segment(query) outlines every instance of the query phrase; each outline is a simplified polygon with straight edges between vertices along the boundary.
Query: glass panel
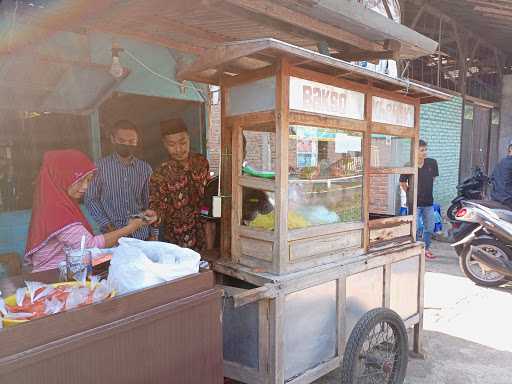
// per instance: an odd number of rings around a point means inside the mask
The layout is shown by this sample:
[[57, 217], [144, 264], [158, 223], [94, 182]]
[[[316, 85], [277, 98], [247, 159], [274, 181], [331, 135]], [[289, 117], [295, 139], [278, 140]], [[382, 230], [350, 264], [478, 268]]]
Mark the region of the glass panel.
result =
[[464, 107], [464, 119], [467, 120], [473, 120], [474, 116], [474, 106], [471, 104], [465, 104]]
[[378, 134], [372, 134], [371, 139], [371, 166], [375, 168], [384, 167], [407, 167], [411, 166], [411, 154], [412, 142], [410, 138], [406, 138], [394, 136]]
[[500, 110], [495, 108], [493, 110], [492, 108], [491, 120], [491, 124], [494, 125], [499, 125], [500, 121]]
[[327, 224], [362, 221], [362, 173], [363, 169], [362, 152], [362, 137], [361, 133], [314, 127], [294, 125], [290, 126], [289, 137], [289, 157], [288, 229], [294, 229]]
[[[412, 204], [412, 200], [409, 193], [402, 192], [400, 185], [400, 174], [386, 174], [384, 175], [370, 175], [369, 211], [370, 215], [370, 219], [376, 219], [402, 215], [406, 215], [411, 212]], [[408, 177], [411, 179], [412, 175]]]
[[245, 130], [243, 133], [243, 144], [244, 148], [243, 159], [243, 173], [252, 176], [273, 179], [275, 175], [276, 154], [275, 137], [275, 133], [269, 132], [249, 131]]
[[276, 93], [275, 89], [276, 85], [275, 77], [271, 77], [230, 88], [229, 95], [227, 115], [231, 116], [255, 112], [272, 110], [275, 109], [275, 97]]
[[241, 225], [250, 226], [248, 227], [271, 230], [274, 230], [275, 224], [275, 214], [274, 216], [275, 198], [274, 193], [257, 189], [245, 187], [242, 187], [242, 212]]

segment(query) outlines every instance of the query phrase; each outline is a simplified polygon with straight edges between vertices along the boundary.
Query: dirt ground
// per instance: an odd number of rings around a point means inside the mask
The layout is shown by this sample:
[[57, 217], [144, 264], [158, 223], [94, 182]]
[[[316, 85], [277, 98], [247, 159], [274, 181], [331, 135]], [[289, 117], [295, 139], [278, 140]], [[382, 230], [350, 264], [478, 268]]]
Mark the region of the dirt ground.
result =
[[[425, 360], [410, 359], [405, 384], [512, 384], [512, 335], [509, 318], [512, 306], [512, 287], [493, 289], [479, 287], [463, 276], [459, 269], [457, 256], [448, 244], [435, 242], [433, 246], [434, 255], [438, 256], [437, 260], [428, 262], [425, 286], [424, 350]], [[335, 371], [314, 383], [316, 384], [329, 384], [340, 383], [339, 371]]]

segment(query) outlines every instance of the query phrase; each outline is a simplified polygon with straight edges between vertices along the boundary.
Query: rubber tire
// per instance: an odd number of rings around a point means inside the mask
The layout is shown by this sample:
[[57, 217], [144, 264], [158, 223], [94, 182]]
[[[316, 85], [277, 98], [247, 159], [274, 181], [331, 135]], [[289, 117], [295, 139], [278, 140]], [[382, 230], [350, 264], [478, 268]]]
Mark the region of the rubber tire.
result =
[[464, 248], [464, 251], [460, 255], [459, 260], [459, 264], [462, 271], [466, 277], [467, 277], [476, 284], [480, 286], [489, 287], [498, 287], [507, 283], [510, 279], [504, 278], [496, 282], [489, 282], [483, 281], [473, 276], [468, 270], [466, 266], [466, 259], [469, 254], [470, 246], [488, 244], [496, 247], [503, 251], [507, 258], [512, 261], [512, 250], [505, 245], [501, 242], [495, 239], [489, 238], [477, 238]]
[[354, 379], [358, 356], [365, 341], [369, 334], [376, 325], [382, 322], [387, 322], [394, 331], [396, 337], [397, 337], [400, 350], [400, 360], [401, 364], [390, 382], [381, 384], [402, 384], [405, 378], [408, 360], [408, 338], [405, 326], [399, 315], [395, 312], [386, 308], [377, 308], [366, 313], [357, 323], [352, 331], [345, 349], [342, 365], [341, 374], [341, 384], [351, 384], [355, 383]]

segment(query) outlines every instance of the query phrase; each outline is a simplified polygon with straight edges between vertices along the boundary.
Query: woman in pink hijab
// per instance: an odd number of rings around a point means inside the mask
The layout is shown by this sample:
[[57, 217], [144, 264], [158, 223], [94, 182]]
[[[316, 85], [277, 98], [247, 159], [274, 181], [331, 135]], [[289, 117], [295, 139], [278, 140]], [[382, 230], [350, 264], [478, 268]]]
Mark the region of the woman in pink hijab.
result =
[[38, 178], [34, 199], [29, 234], [26, 248], [25, 259], [28, 264], [32, 265], [34, 272], [56, 268], [61, 261], [65, 260], [64, 248], [68, 247], [74, 249], [80, 248], [81, 237], [85, 236], [85, 244], [87, 248], [97, 247], [101, 248], [115, 246], [119, 238], [130, 235], [145, 224], [141, 219], [131, 220], [128, 225], [118, 230], [102, 235], [94, 236], [90, 225], [81, 211], [79, 204], [84, 195], [96, 169], [95, 165], [90, 161], [88, 157], [78, 150], [59, 150], [47, 152], [44, 156], [43, 163]]

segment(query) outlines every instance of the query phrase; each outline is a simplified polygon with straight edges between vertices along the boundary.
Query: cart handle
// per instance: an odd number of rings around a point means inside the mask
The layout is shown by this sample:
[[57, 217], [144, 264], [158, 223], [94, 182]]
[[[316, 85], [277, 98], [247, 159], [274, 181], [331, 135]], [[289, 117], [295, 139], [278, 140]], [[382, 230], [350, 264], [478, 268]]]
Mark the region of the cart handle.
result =
[[264, 286], [249, 290], [232, 296], [234, 308], [241, 307], [251, 303], [256, 302], [263, 299], [271, 299], [277, 297], [277, 290], [273, 284], [265, 284]]

